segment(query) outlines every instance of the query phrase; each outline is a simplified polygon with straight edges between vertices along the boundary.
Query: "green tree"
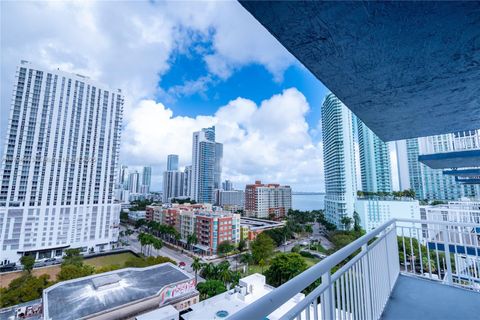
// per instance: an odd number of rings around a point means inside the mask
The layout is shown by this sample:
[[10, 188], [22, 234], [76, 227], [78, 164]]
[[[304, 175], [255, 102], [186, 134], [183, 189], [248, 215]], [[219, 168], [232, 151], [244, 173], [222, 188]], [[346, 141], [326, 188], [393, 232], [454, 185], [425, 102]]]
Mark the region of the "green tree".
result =
[[241, 251], [245, 251], [243, 250], [247, 249], [247, 242], [243, 239], [241, 239], [238, 244], [238, 250]]
[[313, 233], [313, 229], [312, 225], [308, 224], [306, 226], [305, 224], [304, 230], [306, 233], [311, 234]]
[[203, 278], [207, 279], [211, 279], [215, 277], [216, 275], [217, 267], [211, 263], [206, 263], [208, 264], [203, 264], [200, 274], [201, 274]]
[[232, 271], [227, 268], [222, 270], [221, 271], [219, 275], [220, 280], [223, 281], [224, 284], [227, 288], [228, 289], [230, 284], [232, 280]]
[[76, 249], [69, 249], [65, 250], [65, 255], [63, 259], [62, 265], [70, 265], [68, 264], [79, 266], [83, 265], [83, 256], [79, 253], [81, 252], [79, 248], [74, 248]]
[[361, 231], [361, 223], [360, 214], [359, 216], [358, 212], [354, 211], [353, 215], [354, 225], [354, 231], [358, 232]]
[[225, 255], [233, 250], [234, 248], [230, 241], [226, 240], [218, 244], [217, 251], [217, 253], [221, 256]]
[[263, 233], [262, 233], [257, 236], [257, 238], [252, 242], [251, 247], [252, 255], [254, 259], [257, 263], [261, 260], [267, 260], [273, 253], [275, 247], [275, 243], [267, 234]]
[[61, 270], [57, 276], [57, 280], [62, 281], [83, 277], [91, 275], [95, 272], [95, 268], [89, 265], [83, 265], [85, 264], [80, 265], [72, 264], [61, 265]]
[[120, 213], [120, 220], [123, 222], [127, 222], [129, 220], [128, 213], [128, 212], [122, 210]]
[[191, 264], [193, 271], [194, 269], [195, 275], [195, 280], [197, 284], [198, 278], [198, 271], [200, 271], [202, 267], [203, 263], [202, 265], [200, 258], [196, 257], [193, 259], [192, 266]]
[[43, 290], [49, 286], [54, 283], [49, 281], [49, 275], [45, 274], [38, 277], [33, 276], [30, 274], [25, 274], [20, 277], [12, 280], [7, 288], [0, 288], [0, 308], [6, 307], [22, 303], [41, 298]]
[[206, 281], [198, 284], [197, 286], [197, 290], [198, 290], [200, 294], [200, 298], [203, 300], [217, 295], [222, 293], [226, 291], [226, 288], [222, 281], [218, 280], [208, 280]]
[[190, 248], [191, 251], [193, 247], [193, 246], [198, 243], [198, 241], [197, 237], [195, 233], [194, 233], [187, 235], [187, 244]]
[[263, 275], [264, 268], [266, 264], [265, 260], [264, 259], [260, 259], [260, 262], [259, 260], [258, 264], [261, 268], [261, 272]]
[[340, 220], [340, 222], [345, 230], [350, 230], [350, 227], [353, 221], [351, 220], [353, 219], [347, 216], [343, 216]]
[[240, 256], [240, 262], [246, 264], [248, 269], [248, 265], [253, 263], [254, 262], [253, 257], [250, 253], [246, 253]]
[[295, 253], [281, 253], [276, 256], [271, 260], [269, 268], [265, 272], [266, 279], [267, 283], [273, 286], [277, 287], [281, 285], [307, 269], [307, 265], [303, 258], [299, 254]]
[[23, 266], [23, 269], [28, 272], [30, 275], [33, 268], [35, 263], [35, 259], [33, 256], [29, 255], [25, 255], [21, 257], [20, 261]]

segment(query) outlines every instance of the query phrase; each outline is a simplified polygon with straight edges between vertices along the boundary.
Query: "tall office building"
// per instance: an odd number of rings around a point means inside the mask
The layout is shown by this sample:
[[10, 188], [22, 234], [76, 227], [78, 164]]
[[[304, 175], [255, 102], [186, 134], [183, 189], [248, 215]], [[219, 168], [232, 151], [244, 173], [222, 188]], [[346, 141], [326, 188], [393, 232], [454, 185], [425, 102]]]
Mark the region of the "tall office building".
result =
[[184, 188], [185, 178], [185, 173], [177, 170], [178, 171], [165, 171], [163, 174], [163, 199], [162, 197], [163, 202], [169, 202], [171, 199], [184, 196], [185, 186]]
[[114, 184], [116, 179], [124, 97], [119, 90], [110, 90], [83, 76], [59, 71], [51, 71], [23, 60], [17, 69], [1, 173], [0, 210], [0, 263], [17, 262], [21, 255], [29, 254], [39, 259], [62, 255], [62, 250], [69, 248], [98, 251], [109, 248], [118, 238], [120, 205], [113, 203]]
[[323, 103], [322, 114], [323, 147], [324, 161], [325, 183], [326, 192], [325, 199], [325, 213], [327, 218], [341, 228], [341, 218], [345, 216], [353, 218], [354, 204], [357, 189], [356, 184], [353, 120], [351, 111], [334, 95], [330, 93], [326, 97]]
[[139, 193], [140, 191], [140, 174], [136, 171], [129, 173], [128, 188], [129, 192], [133, 194]]
[[215, 174], [216, 172], [218, 176], [219, 170], [215, 168], [217, 164], [221, 163], [220, 154], [217, 158], [216, 154], [217, 150], [220, 150], [219, 144], [215, 142], [215, 127], [208, 128], [204, 128], [200, 131], [193, 133], [192, 150], [192, 167], [190, 197], [194, 200], [201, 203], [213, 203], [213, 192], [216, 178]]
[[217, 142], [215, 146], [215, 154], [214, 175], [214, 189], [220, 189], [222, 185], [221, 184], [222, 165], [223, 153], [223, 144]]
[[[417, 199], [438, 200], [457, 200], [463, 197], [474, 199], [480, 199], [480, 186], [476, 185], [462, 184], [455, 181], [455, 177], [443, 174], [443, 169], [433, 169], [423, 164], [418, 161], [418, 156], [422, 154], [429, 154], [449, 152], [454, 151], [459, 149], [461, 144], [466, 144], [466, 148], [468, 148], [469, 141], [476, 141], [480, 135], [480, 130], [473, 130], [468, 132], [460, 132], [449, 134], [431, 136], [406, 140], [406, 144], [408, 164], [408, 174], [411, 188], [415, 191]], [[478, 148], [478, 146], [472, 145], [472, 148]], [[403, 155], [397, 155], [398, 158]]]
[[[167, 160], [167, 171], [164, 171], [163, 176], [163, 196], [162, 198], [163, 202], [169, 202], [171, 199], [185, 196], [185, 192], [186, 188], [185, 185], [187, 182], [185, 177], [186, 173], [178, 170], [178, 157], [177, 155], [168, 155]], [[169, 170], [168, 168], [177, 168], [177, 169], [173, 170]]]
[[225, 180], [222, 184], [222, 189], [226, 191], [229, 191], [234, 190], [233, 187], [233, 185], [231, 181], [229, 180]]
[[167, 171], [174, 171], [178, 170], [179, 166], [179, 156], [174, 154], [172, 154], [167, 156]]
[[151, 176], [152, 168], [149, 166], [145, 166], [144, 168], [143, 166], [142, 179], [141, 189], [141, 193], [146, 194], [150, 192], [151, 182]]
[[118, 189], [123, 189], [127, 188], [128, 182], [128, 166], [124, 165], [122, 165], [119, 170], [118, 174], [118, 178], [117, 183]]
[[184, 195], [187, 197], [191, 197], [190, 193], [191, 191], [192, 170], [192, 166], [190, 165], [186, 166], [185, 165], [184, 174], [185, 172], [184, 179]]
[[400, 140], [395, 142], [396, 157], [397, 163], [397, 171], [400, 191], [411, 189], [410, 180], [408, 172], [408, 159], [407, 144], [406, 140]]
[[367, 127], [358, 117], [355, 117], [357, 122], [360, 162], [362, 189], [363, 191], [374, 192], [392, 192], [392, 185], [390, 161], [390, 154], [388, 144], [384, 142]]

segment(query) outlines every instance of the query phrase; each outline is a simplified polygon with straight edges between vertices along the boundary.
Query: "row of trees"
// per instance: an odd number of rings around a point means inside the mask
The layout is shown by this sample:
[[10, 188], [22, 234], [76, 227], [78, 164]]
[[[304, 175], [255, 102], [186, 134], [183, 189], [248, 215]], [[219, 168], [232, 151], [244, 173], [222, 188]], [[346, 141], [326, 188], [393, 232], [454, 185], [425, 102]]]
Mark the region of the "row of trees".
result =
[[202, 300], [219, 294], [226, 291], [232, 286], [237, 285], [241, 276], [239, 272], [230, 270], [230, 264], [227, 260], [222, 262], [217, 265], [210, 263], [202, 264], [198, 258], [195, 258], [192, 264], [192, 268], [195, 272], [195, 279], [199, 278], [197, 275], [199, 271], [201, 275], [206, 281], [198, 284], [197, 289], [199, 292]]
[[[163, 242], [152, 234], [144, 233], [143, 232], [138, 235], [138, 239], [141, 245], [141, 253], [142, 253], [148, 256], [150, 255], [152, 248], [156, 249], [157, 250], [161, 249], [163, 245]], [[144, 250], [145, 247], [145, 252]]]

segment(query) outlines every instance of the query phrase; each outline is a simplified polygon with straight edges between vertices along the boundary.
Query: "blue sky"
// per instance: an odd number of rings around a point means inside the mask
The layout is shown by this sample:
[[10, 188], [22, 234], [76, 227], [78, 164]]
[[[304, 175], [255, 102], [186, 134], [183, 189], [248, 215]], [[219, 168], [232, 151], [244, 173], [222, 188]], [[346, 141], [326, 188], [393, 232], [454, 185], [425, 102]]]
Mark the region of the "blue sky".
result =
[[[251, 63], [238, 69], [227, 79], [222, 79], [214, 76], [209, 86], [203, 90], [189, 94], [184, 94], [168, 98], [170, 107], [175, 115], [194, 117], [198, 115], [207, 115], [215, 113], [219, 107], [240, 96], [258, 103], [287, 88], [295, 87], [304, 94], [311, 108], [306, 116], [306, 120], [310, 127], [315, 128], [320, 120], [321, 112], [320, 106], [327, 92], [325, 86], [298, 62], [285, 69], [282, 79], [278, 80], [262, 65], [257, 63]], [[172, 55], [170, 71], [161, 77], [159, 85], [163, 90], [167, 91], [173, 87], [181, 85], [188, 81], [193, 81], [209, 75], [202, 53], [195, 52], [196, 43], [187, 53], [177, 53]], [[202, 43], [202, 47], [209, 53], [211, 49], [211, 43]], [[165, 94], [159, 94], [156, 99], [161, 100], [165, 98]], [[314, 136], [317, 141], [319, 136]]]
[[113, 88], [121, 88], [125, 96], [124, 114], [120, 158], [121, 163], [131, 167], [151, 165], [153, 190], [160, 190], [167, 154], [179, 154], [181, 167], [191, 163], [191, 134], [205, 126], [216, 125], [217, 141], [224, 143], [223, 178], [232, 180], [238, 189], [257, 179], [290, 185], [297, 191], [323, 191], [323, 154], [319, 122], [322, 101], [327, 89], [287, 51], [236, 1], [206, 2], [159, 2], [140, 1], [118, 2], [103, 1], [53, 2], [3, 2], [1, 4], [1, 104], [0, 135], [5, 136], [9, 109], [16, 66], [22, 58], [48, 68], [83, 74]]

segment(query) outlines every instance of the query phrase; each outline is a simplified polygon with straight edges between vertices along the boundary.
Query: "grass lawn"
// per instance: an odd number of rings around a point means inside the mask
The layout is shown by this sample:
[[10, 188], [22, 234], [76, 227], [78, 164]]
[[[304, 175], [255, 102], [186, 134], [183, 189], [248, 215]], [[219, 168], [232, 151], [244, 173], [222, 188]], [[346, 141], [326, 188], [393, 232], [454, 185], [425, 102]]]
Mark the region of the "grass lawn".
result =
[[125, 253], [115, 254], [104, 256], [96, 257], [84, 260], [84, 263], [96, 267], [94, 268], [99, 268], [110, 265], [119, 265], [123, 267], [125, 262], [130, 259], [135, 257], [136, 256], [129, 252], [123, 252]]
[[310, 267], [314, 265], [320, 261], [320, 259], [312, 258], [302, 257], [307, 264], [308, 267]]
[[[95, 267], [96, 268], [100, 268], [105, 266], [117, 264], [123, 267], [125, 262], [131, 258], [136, 256], [129, 252], [115, 254], [104, 256], [91, 258], [89, 259], [84, 259], [84, 263]], [[57, 275], [60, 271], [60, 265], [56, 265], [47, 267], [34, 269], [32, 272], [34, 276], [39, 276], [43, 274], [50, 274], [50, 280], [55, 280]], [[18, 272], [0, 273], [0, 288], [7, 287], [10, 282], [15, 279], [22, 275], [22, 271], [16, 271]]]

